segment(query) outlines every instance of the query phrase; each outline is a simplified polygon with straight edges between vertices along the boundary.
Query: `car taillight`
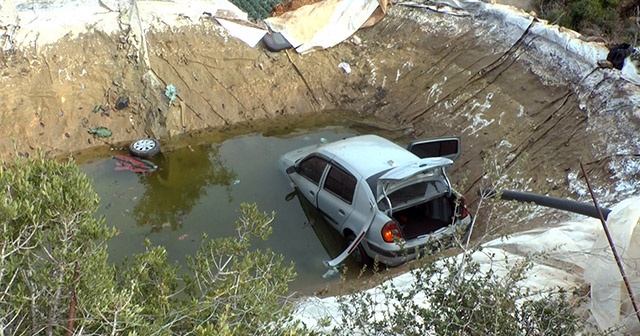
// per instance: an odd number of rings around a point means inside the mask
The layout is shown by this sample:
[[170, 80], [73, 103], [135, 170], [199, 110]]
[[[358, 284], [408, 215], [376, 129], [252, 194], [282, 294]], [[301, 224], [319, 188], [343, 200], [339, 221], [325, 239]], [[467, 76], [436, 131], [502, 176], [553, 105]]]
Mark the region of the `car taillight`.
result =
[[403, 237], [402, 233], [398, 225], [395, 221], [388, 221], [383, 227], [381, 231], [382, 237], [384, 241], [390, 243], [394, 241], [394, 237], [397, 238], [402, 239]]
[[469, 212], [467, 208], [466, 201], [464, 197], [461, 197], [460, 200], [460, 208], [461, 206], [460, 215], [460, 219], [462, 219], [466, 218], [469, 214]]

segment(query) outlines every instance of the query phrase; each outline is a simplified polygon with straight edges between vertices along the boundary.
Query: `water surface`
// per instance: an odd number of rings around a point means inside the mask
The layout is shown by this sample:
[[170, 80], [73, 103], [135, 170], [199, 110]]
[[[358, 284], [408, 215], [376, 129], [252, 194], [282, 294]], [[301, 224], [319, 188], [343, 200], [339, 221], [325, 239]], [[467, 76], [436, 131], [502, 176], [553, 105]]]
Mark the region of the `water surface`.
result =
[[166, 247], [170, 261], [185, 265], [185, 256], [195, 254], [204, 233], [211, 237], [234, 236], [239, 207], [242, 202], [257, 203], [261, 211], [276, 211], [276, 218], [273, 224], [273, 234], [267, 242], [256, 241], [254, 247], [262, 249], [268, 248], [285, 256], [285, 260], [294, 262], [299, 277], [291, 286], [292, 290], [306, 292], [323, 287], [327, 282], [337, 280], [321, 278], [326, 271], [322, 261], [335, 256], [327, 250], [340, 248], [342, 241], [331, 241], [332, 233], [327, 231], [320, 219], [309, 219], [297, 198], [285, 201], [285, 196], [293, 190], [283, 172], [279, 171], [278, 157], [288, 151], [307, 145], [330, 141], [354, 135], [353, 131], [343, 128], [323, 128], [309, 133], [286, 137], [252, 134], [215, 142], [207, 142], [164, 150], [161, 155], [152, 159], [158, 166], [158, 170], [147, 175], [128, 171], [116, 171], [114, 160], [110, 157], [83, 164], [81, 168], [94, 180], [94, 188], [101, 198], [99, 214], [105, 216], [106, 224], [117, 229], [117, 236], [110, 241], [109, 251], [113, 262], [144, 250], [143, 242], [147, 238], [154, 244], [160, 244]]

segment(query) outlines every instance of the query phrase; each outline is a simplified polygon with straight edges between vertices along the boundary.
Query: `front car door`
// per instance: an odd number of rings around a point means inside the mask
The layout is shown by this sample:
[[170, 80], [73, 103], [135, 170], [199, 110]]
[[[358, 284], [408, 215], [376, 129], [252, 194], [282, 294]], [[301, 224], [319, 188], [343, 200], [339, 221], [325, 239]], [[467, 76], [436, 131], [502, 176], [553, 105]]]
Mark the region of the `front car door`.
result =
[[296, 179], [295, 183], [301, 194], [315, 206], [318, 207], [317, 199], [317, 195], [320, 188], [320, 183], [325, 174], [325, 173], [329, 166], [327, 160], [319, 156], [310, 156], [302, 160], [296, 168], [296, 173], [300, 176]]

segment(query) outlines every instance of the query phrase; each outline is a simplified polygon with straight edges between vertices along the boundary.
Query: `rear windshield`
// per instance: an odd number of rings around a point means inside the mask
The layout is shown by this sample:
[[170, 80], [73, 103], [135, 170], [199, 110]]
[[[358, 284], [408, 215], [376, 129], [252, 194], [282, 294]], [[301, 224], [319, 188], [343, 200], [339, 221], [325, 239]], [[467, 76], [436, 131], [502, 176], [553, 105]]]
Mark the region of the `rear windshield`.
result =
[[[447, 187], [443, 180], [431, 180], [429, 181], [423, 181], [409, 185], [401, 189], [395, 191], [387, 195], [391, 203], [394, 210], [411, 206], [431, 200], [447, 192]], [[379, 210], [388, 210], [388, 204], [384, 197], [378, 204]]]

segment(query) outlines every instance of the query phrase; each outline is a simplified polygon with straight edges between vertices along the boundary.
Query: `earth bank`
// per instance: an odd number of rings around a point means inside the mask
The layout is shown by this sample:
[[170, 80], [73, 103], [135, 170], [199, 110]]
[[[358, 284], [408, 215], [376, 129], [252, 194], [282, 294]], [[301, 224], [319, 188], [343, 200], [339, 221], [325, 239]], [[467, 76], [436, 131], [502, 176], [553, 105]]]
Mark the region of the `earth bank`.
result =
[[[144, 51], [134, 48], [127, 30], [115, 36], [96, 31], [73, 38], [67, 37], [55, 44], [18, 49], [3, 55], [2, 91], [0, 96], [5, 102], [0, 110], [0, 154], [6, 160], [17, 155], [32, 155], [39, 147], [50, 156], [65, 156], [88, 148], [118, 148], [140, 137], [156, 137], [168, 144], [193, 131], [215, 128], [222, 131], [241, 125], [263, 124], [265, 120], [302, 119], [335, 110], [345, 111], [341, 121], [383, 133], [401, 142], [423, 137], [461, 135], [464, 153], [453, 168], [453, 182], [475, 204], [477, 187], [489, 184], [559, 196], [579, 197], [579, 162], [584, 163], [591, 181], [609, 201], [632, 191], [620, 187], [630, 160], [635, 160], [638, 146], [632, 136], [638, 129], [637, 111], [630, 99], [638, 88], [622, 80], [614, 70], [602, 70], [569, 52], [561, 59], [539, 45], [549, 42], [532, 31], [536, 21], [522, 13], [514, 14], [532, 22], [528, 27], [517, 27], [500, 17], [483, 11], [458, 16], [394, 5], [380, 24], [357, 32], [356, 37], [330, 49], [302, 55], [289, 51], [273, 53], [261, 47], [249, 48], [207, 17], [191, 27], [156, 29], [146, 35], [147, 64]], [[97, 138], [86, 131], [101, 125], [113, 131], [111, 138]], [[170, 105], [164, 89], [171, 83], [178, 89], [178, 99]], [[120, 96], [129, 98], [128, 106], [118, 111], [115, 106]], [[573, 71], [574, 66], [593, 69], [588, 76]], [[351, 74], [337, 67], [343, 61], [351, 66]]]

